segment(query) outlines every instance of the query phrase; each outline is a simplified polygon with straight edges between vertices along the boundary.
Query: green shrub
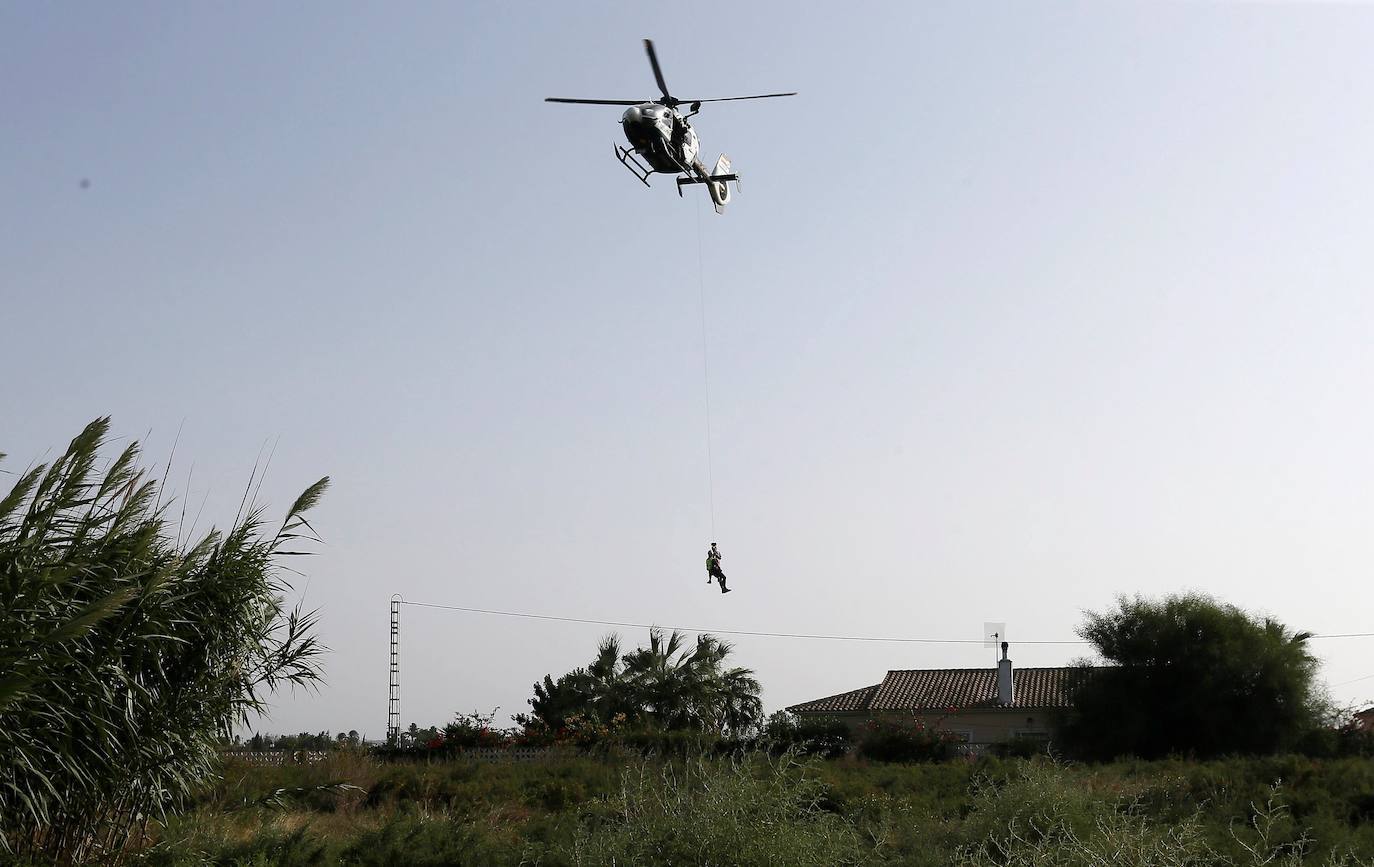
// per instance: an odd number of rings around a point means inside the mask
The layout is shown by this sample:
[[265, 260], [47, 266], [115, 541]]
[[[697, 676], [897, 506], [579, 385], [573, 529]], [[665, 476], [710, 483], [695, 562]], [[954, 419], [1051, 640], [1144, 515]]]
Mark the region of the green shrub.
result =
[[852, 823], [819, 807], [824, 788], [808, 768], [786, 757], [775, 761], [713, 762], [701, 759], [655, 766], [645, 764], [625, 772], [618, 794], [583, 809], [577, 838], [564, 854], [576, 865], [694, 865], [701, 864], [826, 866], [863, 863], [866, 851]]
[[1050, 742], [1029, 738], [1013, 738], [1013, 739], [993, 744], [990, 751], [999, 758], [1015, 758], [1028, 759], [1038, 756], [1050, 755]]
[[868, 759], [891, 762], [920, 762], [945, 760], [957, 755], [959, 741], [956, 735], [929, 725], [921, 717], [903, 718], [884, 717], [866, 722], [860, 732], [858, 746], [859, 754]]
[[776, 754], [789, 751], [802, 755], [812, 755], [824, 758], [836, 758], [847, 753], [851, 746], [851, 729], [844, 721], [831, 717], [799, 717], [784, 710], [770, 716], [758, 741], [759, 745]]
[[1049, 762], [1024, 763], [1020, 776], [1000, 785], [980, 783], [962, 833], [967, 843], [957, 848], [955, 863], [969, 867], [1093, 867], [1110, 864], [1191, 867], [1238, 867], [1242, 865], [1363, 864], [1351, 854], [1328, 848], [1319, 851], [1306, 831], [1298, 827], [1277, 786], [1268, 792], [1268, 799], [1252, 804], [1244, 821], [1231, 821], [1225, 826], [1227, 846], [1219, 849], [1209, 837], [1205, 813], [1201, 806], [1182, 818], [1162, 821], [1152, 814], [1141, 791], [1112, 798], [1088, 782]]
[[452, 753], [475, 748], [507, 748], [513, 745], [514, 733], [494, 727], [495, 708], [490, 714], [482, 714], [476, 711], [467, 714], [457, 713], [454, 720], [443, 729], [442, 751]]
[[303, 827], [286, 833], [266, 829], [261, 830], [246, 842], [228, 845], [216, 855], [213, 863], [238, 867], [314, 867], [336, 863], [328, 843], [310, 834], [308, 828]]
[[520, 864], [525, 846], [516, 835], [492, 828], [485, 824], [404, 815], [391, 821], [376, 830], [364, 832], [340, 854], [338, 863], [363, 867], [394, 867], [401, 864], [410, 867], [496, 867]]
[[[622, 753], [606, 757], [576, 756], [545, 762], [480, 762], [469, 759], [388, 762], [342, 753], [316, 765], [275, 767], [228, 766], [224, 781], [202, 796], [193, 815], [170, 819], [150, 863], [168, 866], [320, 858], [326, 863], [489, 863], [495, 865], [658, 864], [866, 863], [926, 867], [966, 864], [1135, 864], [1252, 865], [1255, 850], [1279, 865], [1340, 863], [1345, 854], [1374, 857], [1374, 762], [1357, 758], [1327, 760], [1288, 756], [1193, 762], [1178, 759], [1063, 766], [1046, 759], [997, 758], [921, 763], [871, 762], [855, 755], [832, 761], [771, 758], [763, 752], [730, 761], [704, 752], [687, 759]], [[367, 793], [334, 784], [341, 779]]]

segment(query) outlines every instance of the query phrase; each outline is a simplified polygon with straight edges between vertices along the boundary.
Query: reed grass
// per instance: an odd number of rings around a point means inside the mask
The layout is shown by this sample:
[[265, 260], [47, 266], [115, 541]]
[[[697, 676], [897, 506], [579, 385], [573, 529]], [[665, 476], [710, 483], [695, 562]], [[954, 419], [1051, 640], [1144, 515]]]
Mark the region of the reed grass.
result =
[[184, 540], [168, 518], [169, 504], [160, 500], [158, 479], [139, 465], [139, 444], [130, 444], [98, 469], [109, 432], [108, 417], [88, 424], [58, 459], [25, 470], [0, 502], [0, 764], [0, 852], [39, 863], [119, 862], [140, 843], [150, 823], [184, 804], [218, 772], [217, 744], [236, 724], [262, 708], [265, 697], [284, 684], [310, 685], [318, 680], [320, 647], [313, 636], [314, 616], [283, 602], [289, 588], [279, 564], [294, 542], [315, 538], [304, 514], [318, 502], [328, 483], [327, 477], [308, 487], [292, 504], [279, 528], [269, 531], [262, 508], [246, 500], [231, 527]]

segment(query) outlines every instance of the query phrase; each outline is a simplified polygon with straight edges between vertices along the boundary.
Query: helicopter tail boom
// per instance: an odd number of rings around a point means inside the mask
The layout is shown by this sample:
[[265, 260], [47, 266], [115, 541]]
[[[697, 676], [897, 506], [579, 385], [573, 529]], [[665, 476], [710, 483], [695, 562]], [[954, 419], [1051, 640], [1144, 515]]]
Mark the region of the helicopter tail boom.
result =
[[730, 201], [731, 193], [728, 183], [734, 181], [737, 191], [739, 186], [739, 175], [733, 171], [728, 156], [721, 154], [713, 171], [708, 174], [701, 162], [696, 162], [692, 167], [697, 176], [678, 177], [677, 181], [679, 195], [682, 196], [682, 186], [690, 184], [706, 184], [716, 212], [722, 215], [725, 206]]

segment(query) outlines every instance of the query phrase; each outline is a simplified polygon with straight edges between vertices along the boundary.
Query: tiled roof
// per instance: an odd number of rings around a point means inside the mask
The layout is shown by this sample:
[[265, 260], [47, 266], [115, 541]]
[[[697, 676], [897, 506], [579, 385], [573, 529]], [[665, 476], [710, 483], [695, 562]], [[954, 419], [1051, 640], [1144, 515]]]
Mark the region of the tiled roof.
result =
[[[792, 712], [815, 713], [850, 711], [906, 711], [987, 708], [1001, 707], [996, 700], [996, 669], [965, 669], [891, 670], [879, 685], [795, 705], [787, 709]], [[1046, 708], [1071, 706], [1069, 696], [1070, 687], [1092, 669], [1074, 667], [1018, 668], [1013, 670], [1013, 701], [1009, 708]]]
[[868, 709], [872, 698], [882, 684], [876, 684], [847, 692], [818, 699], [789, 707], [788, 710], [794, 712], [816, 712], [820, 713], [850, 711], [860, 711]]

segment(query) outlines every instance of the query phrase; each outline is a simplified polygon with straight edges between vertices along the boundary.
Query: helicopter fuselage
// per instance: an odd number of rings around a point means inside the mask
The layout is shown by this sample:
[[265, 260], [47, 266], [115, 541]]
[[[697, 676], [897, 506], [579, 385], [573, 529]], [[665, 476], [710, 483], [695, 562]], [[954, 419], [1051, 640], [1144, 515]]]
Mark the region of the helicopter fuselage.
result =
[[[699, 158], [700, 143], [687, 119], [699, 111], [703, 103], [795, 96], [794, 92], [700, 99], [683, 99], [672, 96], [662, 73], [652, 41], [645, 38], [644, 47], [662, 98], [658, 100], [591, 99], [583, 98], [547, 97], [546, 102], [578, 104], [627, 106], [621, 121], [624, 134], [631, 145], [629, 149], [614, 144], [615, 158], [647, 187], [652, 173], [678, 174], [676, 181], [679, 197], [685, 185], [704, 184], [718, 214], [730, 199], [728, 183], [734, 182], [738, 190], [739, 178], [726, 154], [721, 154], [714, 170], [708, 170]], [[678, 112], [678, 106], [689, 106], [688, 114]]]
[[632, 106], [624, 112], [621, 122], [626, 138], [653, 170], [662, 173], [690, 173], [698, 158], [699, 142], [695, 132], [685, 118], [673, 108], [652, 102]]

